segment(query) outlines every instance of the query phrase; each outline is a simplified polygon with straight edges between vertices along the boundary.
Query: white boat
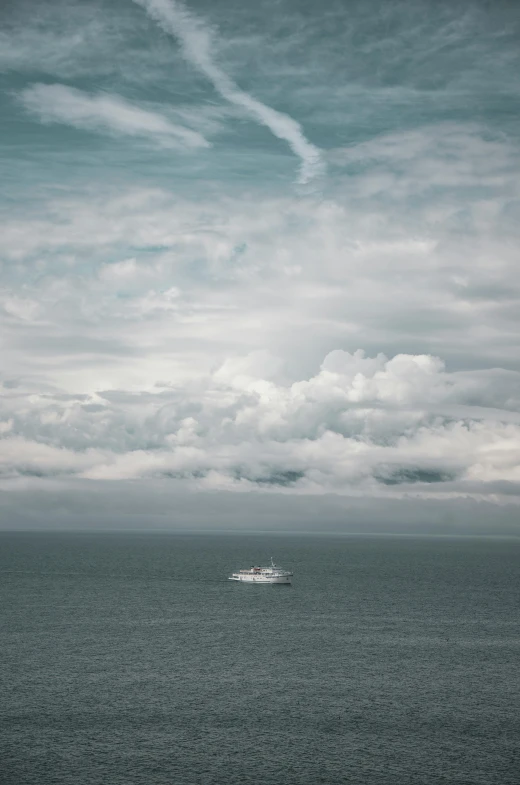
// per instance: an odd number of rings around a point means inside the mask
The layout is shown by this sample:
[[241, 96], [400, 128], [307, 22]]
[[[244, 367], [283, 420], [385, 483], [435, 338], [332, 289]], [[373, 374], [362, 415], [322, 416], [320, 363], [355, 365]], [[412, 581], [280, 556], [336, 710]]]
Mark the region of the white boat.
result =
[[271, 557], [271, 566], [266, 568], [252, 566], [250, 569], [244, 569], [234, 573], [229, 578], [229, 580], [244, 582], [248, 582], [266, 584], [291, 584], [291, 580], [293, 573], [281, 569], [275, 565]]

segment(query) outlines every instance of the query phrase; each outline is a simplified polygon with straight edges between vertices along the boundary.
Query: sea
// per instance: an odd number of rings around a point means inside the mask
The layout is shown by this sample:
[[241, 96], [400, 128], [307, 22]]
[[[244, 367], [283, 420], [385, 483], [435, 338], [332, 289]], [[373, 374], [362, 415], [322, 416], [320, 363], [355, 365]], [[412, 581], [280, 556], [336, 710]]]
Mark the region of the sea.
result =
[[[520, 540], [456, 537], [60, 532], [0, 533], [0, 660], [0, 784], [7, 785], [416, 785], [518, 785], [520, 781]], [[295, 571], [292, 586], [240, 584], [226, 580], [232, 571], [270, 560]]]

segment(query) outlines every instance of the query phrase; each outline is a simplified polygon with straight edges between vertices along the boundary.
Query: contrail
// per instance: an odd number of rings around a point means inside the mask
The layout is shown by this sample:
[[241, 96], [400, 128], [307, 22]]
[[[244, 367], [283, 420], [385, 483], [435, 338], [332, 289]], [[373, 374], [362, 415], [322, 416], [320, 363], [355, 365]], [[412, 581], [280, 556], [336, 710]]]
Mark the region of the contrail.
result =
[[176, 0], [133, 0], [144, 8], [149, 14], [167, 32], [174, 35], [181, 43], [185, 58], [209, 79], [221, 96], [231, 103], [244, 108], [277, 137], [286, 141], [292, 150], [301, 160], [299, 183], [306, 183], [325, 169], [319, 149], [306, 139], [298, 122], [287, 115], [269, 107], [242, 90], [238, 86], [214, 61], [211, 52], [211, 34], [202, 21], [194, 16]]

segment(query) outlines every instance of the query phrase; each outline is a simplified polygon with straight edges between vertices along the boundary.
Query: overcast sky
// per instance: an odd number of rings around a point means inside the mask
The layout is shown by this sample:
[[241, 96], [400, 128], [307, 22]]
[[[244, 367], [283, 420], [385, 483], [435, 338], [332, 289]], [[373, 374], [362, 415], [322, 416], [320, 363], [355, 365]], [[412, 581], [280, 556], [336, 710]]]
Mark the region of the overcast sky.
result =
[[0, 46], [2, 140], [0, 499], [0, 527], [132, 526], [301, 530], [520, 532], [520, 144], [520, 6], [517, 2], [389, 0], [195, 0], [183, 5], [172, 0], [15, 0], [2, 3]]

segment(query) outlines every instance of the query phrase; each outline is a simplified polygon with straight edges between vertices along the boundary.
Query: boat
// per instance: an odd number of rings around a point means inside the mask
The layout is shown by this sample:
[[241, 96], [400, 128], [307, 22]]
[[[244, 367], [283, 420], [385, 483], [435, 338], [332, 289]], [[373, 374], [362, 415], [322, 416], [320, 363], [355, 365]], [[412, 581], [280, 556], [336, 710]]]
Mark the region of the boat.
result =
[[286, 571], [276, 566], [271, 557], [271, 566], [265, 568], [254, 566], [249, 569], [243, 569], [232, 574], [228, 579], [235, 581], [268, 584], [291, 584], [292, 572]]

